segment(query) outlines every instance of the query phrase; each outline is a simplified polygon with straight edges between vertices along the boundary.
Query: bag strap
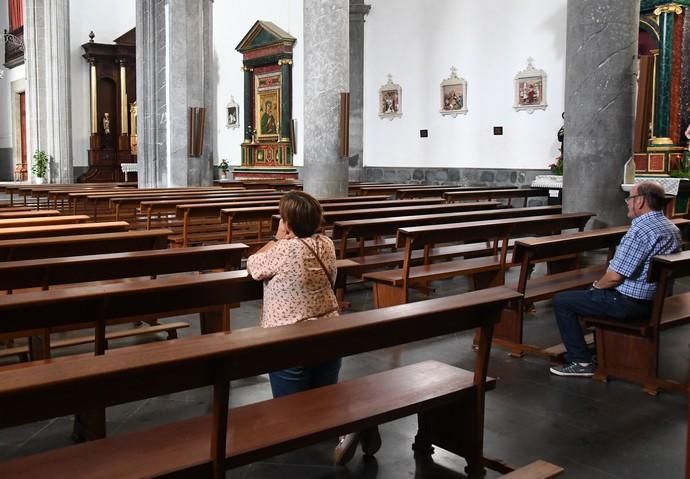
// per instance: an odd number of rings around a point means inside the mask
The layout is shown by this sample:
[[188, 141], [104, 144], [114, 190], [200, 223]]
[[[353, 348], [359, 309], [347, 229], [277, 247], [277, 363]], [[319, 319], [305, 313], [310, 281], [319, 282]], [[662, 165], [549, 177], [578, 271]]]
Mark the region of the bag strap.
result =
[[335, 286], [335, 280], [331, 278], [323, 262], [314, 249], [302, 238], [298, 237], [299, 240], [307, 247], [317, 260], [328, 280], [332, 288]]

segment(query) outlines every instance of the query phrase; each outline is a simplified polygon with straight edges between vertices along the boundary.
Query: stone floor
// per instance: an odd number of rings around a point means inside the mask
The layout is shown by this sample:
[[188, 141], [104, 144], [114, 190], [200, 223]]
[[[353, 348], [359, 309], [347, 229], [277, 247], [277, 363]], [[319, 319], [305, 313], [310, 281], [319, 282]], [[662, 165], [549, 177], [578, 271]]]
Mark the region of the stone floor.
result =
[[[487, 395], [485, 427], [485, 454], [517, 466], [541, 458], [560, 465], [567, 471], [563, 477], [597, 479], [682, 478], [684, 469], [687, 423], [687, 403], [684, 395], [664, 393], [655, 398], [646, 395], [639, 386], [615, 380], [606, 384], [587, 379], [554, 377], [548, 374], [548, 362], [538, 357], [510, 358], [504, 350], [497, 347], [492, 350], [490, 374], [498, 378], [498, 387]], [[444, 479], [463, 478], [464, 460], [438, 449], [431, 460], [416, 462], [410, 450], [411, 440], [415, 433], [415, 419], [410, 417], [382, 425], [383, 446], [374, 460], [364, 460], [359, 452], [347, 467], [332, 466], [332, 451], [336, 441], [329, 441], [230, 471], [226, 477], [245, 479], [295, 478], [306, 479], [345, 478], [370, 479], [398, 479], [406, 477]], [[425, 359], [435, 359], [471, 369], [474, 360], [470, 333], [449, 336], [345, 358], [340, 378], [350, 378]], [[204, 413], [208, 410], [210, 391], [202, 389], [132, 403], [108, 409], [109, 434], [114, 435]], [[64, 417], [0, 431], [0, 461], [70, 444], [71, 417]], [[679, 380], [687, 379], [689, 328], [680, 328], [664, 334], [661, 367], [664, 374]], [[547, 346], [557, 342], [558, 336], [549, 302], [540, 302], [526, 321], [526, 342]], [[265, 375], [232, 383], [232, 404], [242, 404], [270, 398], [270, 389]], [[233, 328], [255, 325], [259, 314], [258, 303], [253, 302], [233, 311]], [[372, 308], [370, 289], [357, 286], [348, 294], [355, 311]], [[436, 284], [434, 296], [462, 292], [467, 288], [463, 278]], [[198, 322], [190, 315], [193, 327], [183, 331], [183, 335], [198, 334]], [[487, 478], [499, 477], [496, 473], [488, 471]]]

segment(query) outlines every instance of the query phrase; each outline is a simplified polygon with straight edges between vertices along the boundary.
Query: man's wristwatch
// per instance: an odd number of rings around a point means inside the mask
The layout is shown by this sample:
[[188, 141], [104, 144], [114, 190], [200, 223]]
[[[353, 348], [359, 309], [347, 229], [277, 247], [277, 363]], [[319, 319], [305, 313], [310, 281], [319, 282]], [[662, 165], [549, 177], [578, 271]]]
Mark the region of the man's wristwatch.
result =
[[601, 289], [599, 288], [598, 287], [598, 280], [596, 280], [592, 283], [591, 288], [592, 289]]

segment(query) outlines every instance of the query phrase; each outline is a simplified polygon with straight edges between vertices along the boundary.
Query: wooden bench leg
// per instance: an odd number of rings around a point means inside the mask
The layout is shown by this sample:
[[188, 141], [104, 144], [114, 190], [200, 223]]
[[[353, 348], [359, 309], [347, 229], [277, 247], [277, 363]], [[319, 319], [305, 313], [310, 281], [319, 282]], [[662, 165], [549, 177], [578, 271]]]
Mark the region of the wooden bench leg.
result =
[[481, 477], [485, 474], [483, 458], [483, 431], [477, 431], [475, 427], [477, 410], [475, 396], [471, 396], [456, 403], [426, 411], [418, 414], [418, 430], [413, 446], [415, 453], [432, 454], [434, 445], [464, 457], [467, 462], [466, 472], [469, 477]]
[[472, 275], [473, 290], [484, 289], [496, 286], [500, 286], [504, 284], [504, 273], [500, 269], [495, 271], [488, 271], [480, 273], [476, 273]]
[[77, 442], [81, 442], [104, 438], [106, 437], [106, 423], [105, 408], [80, 412], [75, 415], [73, 430], [73, 439]]
[[374, 304], [375, 308], [381, 308], [395, 305], [404, 304], [408, 301], [403, 287], [393, 286], [384, 283], [374, 282], [373, 285], [373, 290]]
[[207, 334], [217, 332], [230, 332], [230, 314], [228, 305], [225, 305], [220, 309], [202, 312], [200, 313], [201, 327], [201, 334]]
[[523, 341], [523, 323], [522, 302], [518, 302], [503, 310], [500, 322], [495, 326], [494, 333], [494, 341], [498, 343], [502, 343], [511, 349], [510, 356], [518, 358], [525, 355], [519, 346]]
[[34, 335], [29, 338], [29, 355], [32, 361], [42, 359], [48, 359], [51, 357], [50, 340], [50, 333], [46, 328], [41, 335]]

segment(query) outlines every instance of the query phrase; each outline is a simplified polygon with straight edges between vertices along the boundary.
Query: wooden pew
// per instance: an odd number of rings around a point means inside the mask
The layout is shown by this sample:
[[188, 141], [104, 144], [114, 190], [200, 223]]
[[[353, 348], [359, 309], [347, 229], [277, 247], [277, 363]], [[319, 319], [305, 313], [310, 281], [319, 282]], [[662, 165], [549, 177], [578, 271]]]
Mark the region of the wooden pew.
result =
[[[334, 211], [324, 210], [323, 218], [325, 226], [331, 226], [338, 222], [364, 220], [371, 220], [379, 218], [385, 221], [390, 217], [436, 214], [457, 213], [475, 211], [492, 210], [501, 205], [497, 202], [482, 202], [458, 204], [437, 204], [413, 206], [397, 206], [395, 202], [404, 201], [426, 201], [425, 199], [417, 200], [393, 200], [389, 202], [389, 207], [385, 208], [374, 208], [360, 209], [358, 204], [353, 206], [357, 209], [346, 209]], [[273, 232], [277, 231], [280, 218], [279, 214], [274, 214], [271, 218], [271, 228]]]
[[647, 281], [657, 283], [657, 289], [654, 298], [650, 318], [643, 320], [627, 320], [621, 321], [605, 317], [582, 317], [586, 324], [594, 328], [597, 351], [597, 368], [594, 378], [605, 381], [610, 377], [620, 378], [642, 384], [645, 391], [651, 395], [657, 395], [659, 389], [673, 390], [684, 393], [687, 391], [687, 385], [659, 377], [659, 353], [661, 332], [690, 323], [690, 292], [669, 295], [675, 279], [690, 276], [690, 252], [686, 251], [677, 254], [654, 257], [651, 262]]
[[[54, 258], [0, 263], [0, 289], [15, 293], [24, 289], [41, 287], [45, 290], [57, 285], [83, 288], [92, 286], [92, 282], [119, 280], [129, 278], [154, 277], [177, 273], [222, 269], [226, 271], [239, 268], [244, 251], [247, 247], [241, 244], [233, 244], [190, 248], [182, 248]], [[51, 340], [50, 335], [52, 328], [47, 328], [41, 335], [32, 335], [32, 340], [31, 359], [50, 357]], [[212, 330], [228, 330], [229, 325], [228, 320], [223, 318], [222, 308], [215, 315], [207, 314], [205, 328]], [[176, 330], [189, 325], [180, 322], [154, 328], [155, 332], [166, 331], [171, 339], [176, 337]], [[92, 338], [71, 338], [57, 342], [57, 347], [65, 347], [90, 342]], [[118, 338], [148, 333], [146, 329], [139, 328], [126, 332], [119, 331], [110, 335]], [[18, 347], [8, 351], [0, 351], [0, 356], [15, 355], [26, 355], [29, 351], [28, 347]], [[9, 337], [24, 336], [20, 334]]]
[[212, 200], [205, 198], [201, 198], [189, 199], [184, 201], [174, 200], [169, 200], [151, 199], [140, 202], [139, 207], [141, 212], [146, 218], [146, 228], [150, 230], [153, 225], [153, 215], [156, 215], [160, 221], [161, 215], [165, 215], [165, 219], [168, 220], [168, 215], [175, 216], [177, 206], [183, 204], [196, 204], [216, 202], [245, 201], [258, 201], [276, 199], [280, 197], [285, 193], [273, 190], [249, 190], [257, 194], [249, 195], [234, 193], [229, 194], [222, 197], [216, 197]]
[[15, 239], [33, 238], [91, 234], [128, 231], [129, 227], [129, 223], [121, 221], [119, 222], [85, 223], [79, 224], [58, 225], [36, 226], [5, 228], [0, 229], [0, 241]]
[[[525, 344], [523, 334], [523, 320], [525, 304], [552, 298], [557, 293], [570, 290], [588, 288], [594, 280], [600, 279], [619, 242], [628, 229], [628, 225], [595, 230], [534, 238], [524, 238], [516, 241], [513, 254], [512, 263], [521, 265], [518, 282], [508, 285], [522, 294], [524, 299], [509, 305], [496, 328], [494, 341], [498, 344], [510, 348], [512, 356], [518, 357], [527, 352], [558, 360], [564, 352], [563, 346], [540, 347], [532, 344]], [[583, 253], [605, 249], [601, 264], [583, 263]], [[531, 272], [535, 263], [547, 262], [547, 276], [532, 277]], [[690, 220], [674, 219], [673, 222], [683, 231], [687, 231], [690, 226]]]
[[[182, 205], [177, 206], [177, 217], [183, 219], [184, 224], [187, 228], [192, 218], [219, 216], [219, 220], [215, 220], [220, 224], [227, 223], [225, 238], [227, 242], [232, 242], [232, 226], [240, 221], [259, 222], [259, 228], [258, 236], [260, 242], [262, 237], [261, 222], [270, 220], [273, 215], [279, 213], [278, 205], [267, 206], [251, 205], [235, 203], [221, 204], [216, 203], [210, 204]], [[368, 207], [389, 208], [400, 206], [428, 207], [430, 205], [441, 205], [444, 201], [438, 197], [437, 199], [409, 200], [403, 203], [396, 201], [385, 201], [363, 202], [349, 200], [340, 202], [333, 199], [324, 199], [322, 206], [325, 212], [337, 210], [351, 210], [355, 208], [361, 210]], [[182, 244], [187, 245], [189, 241], [189, 236], [183, 228]]]
[[[549, 206], [526, 208], [505, 208], [494, 210], [487, 210], [419, 215], [340, 221], [334, 222], [332, 238], [339, 243], [338, 254], [338, 273], [336, 281], [336, 293], [341, 303], [344, 299], [348, 276], [361, 277], [363, 273], [371, 271], [380, 271], [390, 267], [402, 267], [406, 254], [402, 251], [373, 254], [368, 254], [364, 244], [365, 240], [372, 237], [383, 237], [396, 234], [398, 228], [454, 223], [534, 216], [549, 214], [561, 214], [560, 205]], [[426, 254], [429, 261], [471, 255], [485, 255], [493, 253], [493, 246], [485, 243], [474, 243], [472, 244], [459, 244], [432, 248]], [[422, 264], [426, 253], [422, 250], [413, 250], [410, 257], [411, 265]], [[346, 249], [349, 238], [357, 238], [359, 242], [358, 252], [348, 256], [347, 252], [352, 252], [352, 248]]]
[[341, 241], [341, 247], [338, 252], [339, 259], [345, 258], [345, 251], [343, 247], [348, 239], [357, 237], [361, 241], [373, 237], [395, 235], [399, 227], [416, 226], [424, 226], [436, 224], [455, 223], [466, 221], [480, 221], [512, 217], [531, 216], [550, 214], [559, 214], [563, 211], [560, 205], [539, 207], [502, 209], [495, 210], [489, 209], [476, 211], [446, 212], [440, 212], [423, 215], [395, 216], [383, 218], [371, 218], [348, 220], [340, 220], [333, 222], [333, 228], [332, 239]]
[[[431, 196], [442, 196], [447, 192], [476, 191], [493, 190], [498, 188], [494, 186], [473, 187], [473, 186], [437, 186], [417, 187], [407, 187], [396, 190], [396, 196], [399, 198], [421, 198]], [[500, 189], [513, 189], [518, 188], [515, 186], [501, 186]]]
[[[35, 210], [27, 208], [22, 208], [16, 211], [9, 211], [3, 208], [0, 208], [0, 219], [28, 218], [35, 217], [40, 217], [57, 216], [61, 214], [61, 212], [57, 210]], [[9, 208], [9, 210], [15, 210], [15, 208]]]
[[90, 221], [90, 217], [87, 215], [65, 215], [63, 216], [49, 216], [45, 217], [41, 216], [24, 217], [18, 218], [12, 218], [8, 219], [0, 217], [0, 229], [9, 228], [13, 228], [35, 226], [42, 226], [66, 224], [77, 224]]
[[182, 191], [194, 191], [199, 192], [220, 190], [217, 188], [212, 188], [167, 188], [139, 190], [132, 190], [128, 193], [120, 190], [114, 190], [102, 192], [78, 191], [68, 193], [69, 202], [74, 213], [81, 212], [90, 212], [90, 213], [95, 222], [98, 217], [99, 207], [103, 207], [108, 206], [111, 197], [120, 196], [124, 196], [129, 194], [136, 195], [142, 195], [147, 194], [153, 196], [163, 194], [163, 192], [172, 193]]
[[[420, 427], [413, 447], [421, 454], [430, 453], [432, 443], [467, 459], [467, 472], [478, 477], [486, 466], [508, 469], [483, 457], [484, 402], [485, 390], [494, 386], [487, 376], [493, 323], [497, 321], [504, 303], [518, 296], [515, 292], [501, 287], [391, 308], [351, 314], [345, 319], [312, 321], [279, 328], [247, 328], [235, 332], [119, 349], [95, 358], [73, 358], [31, 365], [31, 369], [15, 368], [0, 371], [0, 408], [16, 413], [0, 417], [0, 425], [4, 427], [208, 385], [214, 386], [213, 414], [1, 463], [0, 468], [9, 477], [30, 472], [32, 478], [90, 477], [97, 473], [102, 478], [152, 477], [166, 474], [178, 477], [223, 477], [226, 470], [342, 434], [417, 413]], [[284, 368], [295, 364], [317, 362], [475, 328], [481, 328], [481, 341], [474, 371], [466, 371], [435, 361], [427, 361], [272, 400], [264, 401], [228, 410], [229, 381]], [[225, 301], [227, 296], [219, 297], [214, 290], [215, 301]]]
[[0, 241], [0, 262], [30, 259], [97, 254], [165, 248], [168, 246], [168, 236], [173, 233], [169, 228], [145, 231], [133, 231], [114, 233], [78, 235]]
[[485, 201], [499, 199], [508, 199], [508, 205], [511, 205], [511, 200], [515, 198], [523, 198], [523, 207], [527, 207], [527, 202], [529, 198], [538, 197], [548, 197], [549, 193], [548, 189], [536, 188], [526, 188], [524, 189], [496, 189], [480, 191], [463, 191], [447, 192], [443, 194], [444, 198], [450, 203], [458, 201]]
[[[462, 275], [472, 277], [474, 289], [503, 284], [508, 252], [508, 239], [531, 234], [544, 234], [567, 229], [577, 229], [582, 230], [593, 214], [588, 212], [556, 215], [549, 215], [519, 218], [512, 218], [451, 224], [411, 227], [398, 229], [396, 246], [404, 249], [403, 269], [365, 273], [362, 278], [373, 281], [375, 306], [380, 307], [408, 303], [408, 291], [411, 286], [425, 286], [430, 281], [444, 279]], [[430, 252], [434, 245], [448, 243], [470, 243], [491, 240], [494, 246], [492, 255], [432, 264]], [[424, 248], [423, 265], [413, 266], [413, 250]]]

